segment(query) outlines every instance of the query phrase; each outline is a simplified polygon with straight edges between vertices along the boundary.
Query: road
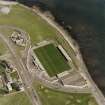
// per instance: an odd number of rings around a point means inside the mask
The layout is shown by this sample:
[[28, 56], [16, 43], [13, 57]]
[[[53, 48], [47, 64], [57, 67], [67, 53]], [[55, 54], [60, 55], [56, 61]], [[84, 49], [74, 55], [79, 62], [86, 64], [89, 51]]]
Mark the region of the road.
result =
[[34, 12], [41, 17], [42, 17], [42, 19], [49, 23], [49, 24], [57, 30], [58, 30], [58, 33], [59, 31], [64, 38], [69, 44], [72, 48], [74, 51], [76, 56], [72, 55], [71, 57], [73, 61], [74, 62], [75, 62], [77, 67], [79, 68], [80, 66], [80, 71], [78, 72], [82, 73], [88, 82], [88, 84], [89, 84], [91, 89], [91, 93], [92, 93], [96, 100], [99, 105], [105, 105], [105, 97], [104, 96], [95, 83], [92, 79], [89, 73], [88, 72], [88, 71], [83, 61], [81, 54], [80, 54], [78, 45], [76, 46], [73, 45], [73, 41], [69, 36], [68, 38], [68, 34], [62, 29], [63, 28], [58, 25], [52, 20], [46, 16], [42, 13], [36, 8], [37, 9], [33, 9]]
[[[0, 37], [4, 42], [7, 46], [14, 60], [14, 63], [19, 73], [23, 83], [24, 83], [24, 85], [25, 91], [27, 95], [31, 101], [32, 105], [41, 105], [41, 103], [35, 90], [32, 86], [32, 83], [33, 79], [32, 79], [26, 64], [27, 60], [28, 50], [30, 46], [30, 44], [28, 43], [26, 48], [25, 51], [27, 53], [23, 53], [25, 54], [24, 57], [18, 56], [18, 55], [15, 50], [12, 44], [10, 44], [9, 40], [4, 37], [4, 35], [0, 34]], [[82, 59], [82, 57], [80, 53], [77, 53], [77, 56], [72, 56], [72, 59], [75, 63], [76, 61], [77, 66], [79, 69], [80, 74], [82, 73], [83, 75], [86, 79], [87, 80], [90, 87], [91, 91], [93, 95], [96, 99], [96, 100], [99, 104], [100, 105], [105, 105], [105, 98], [94, 82], [90, 76], [90, 74], [89, 74], [85, 65]], [[75, 51], [73, 52], [78, 52], [79, 50], [78, 48], [74, 47], [73, 43], [72, 45], [72, 40], [68, 37], [63, 29], [50, 19], [43, 15], [41, 12], [34, 10], [34, 12], [47, 22], [53, 27], [58, 30], [61, 34], [66, 40], [72, 48]], [[44, 81], [42, 81], [44, 85], [45, 82], [49, 87], [54, 89], [55, 87], [55, 85], [50, 84]], [[64, 88], [62, 91], [65, 90]], [[36, 79], [38, 79], [37, 76]], [[0, 2], [3, 3], [5, 2]], [[13, 26], [12, 28], [14, 28]]]
[[[28, 55], [28, 51], [30, 47], [30, 42], [28, 43], [26, 48], [26, 52], [24, 56], [25, 57], [18, 56], [18, 55], [13, 47], [7, 39], [1, 34], [0, 33], [0, 38], [4, 41], [8, 48], [10, 52], [14, 59], [14, 62], [16, 66], [24, 84], [25, 91], [27, 95], [31, 101], [32, 105], [41, 105], [41, 103], [38, 96], [36, 91], [35, 90], [32, 86], [33, 77], [32, 79], [29, 71], [29, 68], [27, 66], [27, 58], [26, 58]], [[65, 31], [64, 31], [58, 27], [55, 23], [45, 16], [39, 12], [34, 10], [35, 12], [36, 13], [46, 21], [53, 27], [59, 31], [63, 36], [72, 48], [74, 51], [76, 56], [71, 56], [71, 57], [74, 63], [75, 61], [76, 63], [76, 64], [79, 70], [80, 74], [83, 74], [84, 78], [88, 81], [89, 87], [98, 104], [101, 105], [105, 105], [105, 98], [99, 89], [90, 76], [90, 74], [88, 72], [86, 67], [85, 66], [84, 62], [83, 62], [81, 54], [80, 55], [78, 47], [74, 46], [71, 42], [73, 41], [66, 35]], [[56, 86], [47, 82], [42, 80], [42, 79], [37, 77], [37, 75], [35, 76], [36, 80], [40, 80], [42, 84], [43, 84], [50, 88], [55, 89], [57, 88], [59, 89], [58, 90], [67, 92], [71, 90], [72, 90], [75, 92], [77, 91], [73, 88], [70, 88], [70, 87], [66, 90], [67, 89], [60, 87], [62, 88], [58, 88], [59, 87], [57, 86]], [[77, 89], [78, 90], [80, 90], [76, 92], [78, 92], [81, 90]]]
[[41, 103], [35, 90], [32, 85], [32, 83], [33, 83], [31, 78], [28, 72], [26, 71], [28, 71], [26, 66], [25, 66], [21, 57], [19, 56], [18, 55], [15, 50], [14, 48], [13, 50], [14, 47], [6, 37], [3, 36], [5, 35], [0, 34], [0, 37], [4, 42], [8, 48], [14, 60], [14, 63], [18, 71], [24, 85], [24, 88], [26, 93], [30, 100], [32, 104], [33, 105], [41, 105]]

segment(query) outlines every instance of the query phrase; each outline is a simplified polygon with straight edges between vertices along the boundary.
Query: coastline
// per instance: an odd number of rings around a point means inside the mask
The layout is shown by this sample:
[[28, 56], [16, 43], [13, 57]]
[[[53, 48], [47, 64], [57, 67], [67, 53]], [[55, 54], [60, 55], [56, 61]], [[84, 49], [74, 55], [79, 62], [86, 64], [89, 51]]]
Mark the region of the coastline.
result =
[[[27, 2], [27, 4], [25, 0], [24, 6], [25, 5], [29, 7], [35, 6], [34, 5], [39, 7], [42, 13], [50, 12], [54, 17], [55, 21], [67, 31], [70, 35], [78, 44], [84, 61], [88, 69], [88, 71], [92, 78], [104, 95], [105, 97], [105, 65], [105, 55], [102, 53], [105, 52], [105, 48], [104, 50], [103, 48], [105, 44], [104, 39], [105, 39], [104, 32], [104, 24], [103, 17], [100, 17], [103, 15], [103, 11], [104, 9], [99, 7], [103, 7], [103, 1], [104, 0], [96, 2], [98, 1], [85, 0], [87, 1], [81, 0], [77, 2], [73, 1], [73, 0], [65, 2], [64, 0], [60, 2], [59, 0], [46, 1], [42, 0], [38, 0], [38, 2], [34, 3], [30, 6], [30, 2]], [[88, 8], [88, 3], [92, 5], [89, 6], [92, 8]], [[84, 8], [81, 8], [82, 7]]]
[[79, 72], [82, 72], [84, 76], [90, 85], [92, 95], [94, 96], [96, 100], [99, 105], [105, 105], [105, 98], [103, 94], [99, 88], [98, 88], [96, 84], [93, 80], [89, 73], [87, 68], [84, 62], [81, 54], [79, 48], [78, 44], [73, 40], [75, 39], [73, 39], [69, 36], [67, 31], [62, 28], [64, 27], [61, 26], [56, 22], [47, 16], [38, 9], [38, 7], [35, 7], [35, 9], [31, 9], [44, 20], [47, 22], [53, 27], [58, 30], [61, 34], [63, 36], [73, 49], [76, 54], [76, 59], [77, 57], [78, 62], [75, 63], [79, 66], [77, 67], [81, 67], [79, 68]]
[[92, 79], [89, 73], [88, 72], [87, 68], [84, 62], [81, 54], [79, 48], [78, 44], [69, 36], [67, 31], [62, 28], [64, 27], [62, 27], [55, 22], [55, 21], [51, 19], [40, 11], [39, 8], [38, 10], [36, 6], [36, 9], [31, 9], [44, 20], [47, 22], [53, 27], [58, 30], [61, 34], [66, 40], [70, 45], [76, 54], [77, 63], [76, 61], [76, 63], [79, 68], [79, 72], [83, 74], [86, 79], [89, 83], [91, 88], [91, 91], [93, 95], [96, 99], [96, 100], [99, 104], [100, 105], [105, 105], [105, 99], [102, 93], [95, 83]]

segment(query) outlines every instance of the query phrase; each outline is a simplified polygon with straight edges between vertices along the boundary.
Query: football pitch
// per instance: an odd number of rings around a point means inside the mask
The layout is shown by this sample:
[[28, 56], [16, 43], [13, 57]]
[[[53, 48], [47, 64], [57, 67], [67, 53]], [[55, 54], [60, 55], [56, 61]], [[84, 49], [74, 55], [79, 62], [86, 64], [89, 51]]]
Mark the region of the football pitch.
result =
[[50, 77], [51, 76], [55, 76], [57, 74], [64, 72], [65, 70], [69, 70], [70, 68], [69, 64], [68, 63], [65, 58], [57, 48], [52, 44], [48, 44], [48, 45], [41, 47], [38, 48], [34, 50], [34, 51], [38, 58], [41, 63], [46, 70]]

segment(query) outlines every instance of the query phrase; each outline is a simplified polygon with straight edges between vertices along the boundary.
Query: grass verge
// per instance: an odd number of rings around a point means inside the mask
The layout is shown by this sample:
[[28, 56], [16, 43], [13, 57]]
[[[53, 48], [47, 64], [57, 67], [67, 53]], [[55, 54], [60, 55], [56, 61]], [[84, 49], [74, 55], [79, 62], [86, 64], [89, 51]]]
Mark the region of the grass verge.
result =
[[95, 100], [92, 96], [91, 94], [87, 94], [83, 93], [79, 94], [81, 93], [65, 93], [52, 90], [42, 86], [39, 86], [37, 89], [38, 93], [43, 104], [44, 105], [97, 105], [96, 101]]
[[30, 101], [29, 101], [27, 96], [26, 96], [24, 92], [20, 92], [22, 93], [18, 93], [5, 96], [0, 96], [0, 105], [31, 105]]

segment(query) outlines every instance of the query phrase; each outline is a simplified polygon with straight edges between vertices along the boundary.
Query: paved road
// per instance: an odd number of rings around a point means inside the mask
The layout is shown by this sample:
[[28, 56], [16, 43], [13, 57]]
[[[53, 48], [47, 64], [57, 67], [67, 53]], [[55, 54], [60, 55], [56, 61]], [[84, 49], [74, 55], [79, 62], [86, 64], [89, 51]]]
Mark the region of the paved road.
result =
[[[26, 51], [26, 53], [24, 57], [22, 58], [16, 54], [15, 48], [14, 50], [12, 45], [9, 45], [11, 44], [7, 41], [9, 40], [6, 40], [4, 36], [0, 34], [0, 36], [4, 41], [8, 47], [10, 51], [14, 58], [15, 64], [23, 81], [24, 82], [24, 86], [26, 91], [26, 93], [30, 99], [32, 103], [32, 105], [41, 105], [41, 103], [35, 90], [33, 89], [32, 84], [33, 79], [29, 77], [31, 77], [31, 76], [29, 72], [29, 67], [28, 69], [26, 64], [27, 64], [26, 60], [27, 61], [28, 52], [30, 45], [31, 44], [27, 44]], [[93, 95], [96, 99], [99, 104], [100, 105], [105, 105], [105, 98], [94, 82], [91, 78], [88, 72], [87, 71], [87, 70], [84, 63], [83, 63], [81, 58], [82, 58], [80, 54], [78, 53], [77, 56], [71, 56], [73, 61], [75, 62], [76, 59], [76, 63], [78, 68], [80, 67], [80, 74], [82, 73], [83, 75], [86, 79], [87, 80], [90, 87], [90, 89]], [[59, 87], [43, 80], [42, 78], [38, 78], [36, 74], [36, 80], [40, 80], [42, 84], [43, 84], [50, 88], [60, 90], [58, 91], [63, 91], [67, 92], [73, 90], [75, 92], [79, 92], [81, 91], [82, 93], [82, 88], [81, 90], [77, 89], [80, 91], [76, 91], [74, 88], [70, 88], [69, 86], [68, 90], [66, 87], [66, 89], [61, 87]], [[64, 37], [70, 45], [74, 50], [74, 51], [78, 52], [78, 50], [79, 49], [75, 47], [74, 49], [74, 47], [70, 42], [69, 38], [65, 36], [65, 32], [61, 31], [54, 23], [44, 16], [42, 14], [38, 13], [39, 17], [40, 16], [45, 20], [51, 25], [57, 29]], [[81, 64], [79, 63], [80, 61], [81, 63]], [[78, 56], [78, 60], [77, 58]]]
[[[11, 54], [14, 59], [14, 62], [17, 68], [22, 80], [24, 84], [25, 91], [26, 93], [30, 99], [32, 103], [32, 105], [41, 105], [41, 104], [38, 98], [36, 91], [33, 89], [32, 84], [32, 80], [28, 71], [30, 70], [27, 69], [26, 62], [25, 63], [26, 59], [27, 53], [25, 54], [24, 58], [22, 58], [16, 54], [15, 48], [14, 50], [12, 44], [10, 45], [9, 41], [1, 34], [0, 33], [0, 38], [4, 41], [8, 48]], [[80, 73], [82, 72], [83, 74], [86, 78], [87, 79], [91, 89], [91, 91], [94, 96], [99, 104], [100, 105], [105, 105], [105, 98], [102, 94], [100, 90], [98, 88], [94, 82], [91, 78], [88, 72], [87, 73], [87, 69], [84, 65], [84, 62], [82, 62], [81, 57], [81, 55], [78, 55], [79, 59], [78, 61], [76, 57], [71, 57], [74, 59], [74, 63], [76, 59], [77, 60], [76, 62], [78, 66], [79, 68], [80, 66]], [[75, 47], [71, 44], [70, 40], [71, 39], [67, 37], [65, 31], [62, 30], [52, 21], [39, 12], [38, 11], [34, 11], [40, 16], [52, 26], [58, 30], [63, 36], [67, 41], [69, 43], [73, 50], [78, 52]], [[53, 88], [55, 87], [48, 85], [50, 84], [45, 84], [52, 88]], [[27, 47], [26, 52], [28, 52], [28, 48], [30, 47]], [[81, 64], [79, 63], [81, 60]], [[44, 80], [43, 82], [45, 83]]]
[[[43, 76], [43, 72], [42, 71], [44, 70], [38, 71], [36, 68], [36, 71], [34, 67], [34, 73], [33, 71], [32, 73], [31, 71], [33, 68], [31, 68], [30, 64], [29, 66], [29, 62], [32, 62], [30, 61], [31, 59], [31, 54], [34, 56], [35, 55], [31, 53], [33, 53], [35, 52], [30, 51], [33, 49], [28, 49], [30, 50], [28, 54], [27, 63], [29, 72], [31, 72], [31, 76], [32, 75], [34, 79], [35, 77], [35, 80], [39, 81], [41, 84], [49, 88], [61, 91], [65, 92], [74, 93], [74, 92], [79, 93], [90, 93], [90, 89], [86, 87], [86, 88], [83, 86], [71, 86], [73, 85], [65, 86], [62, 85], [58, 82], [57, 84], [52, 82], [47, 79], [46, 80]], [[37, 62], [36, 63], [37, 65]]]
[[20, 56], [18, 56], [18, 55], [15, 50], [16, 49], [12, 49], [14, 48], [13, 45], [9, 42], [10, 41], [3, 36], [5, 35], [0, 34], [0, 38], [4, 41], [8, 48], [14, 60], [14, 63], [19, 73], [23, 83], [24, 83], [24, 85], [25, 91], [30, 100], [32, 104], [33, 105], [41, 105], [41, 101], [40, 103], [38, 96], [36, 92], [32, 86], [32, 80], [28, 72], [27, 73], [27, 69], [22, 60]]
[[[47, 17], [39, 11], [37, 9], [33, 9], [34, 12], [47, 22], [53, 27], [58, 30], [61, 34], [66, 40], [72, 48], [76, 54], [77, 51], [77, 56], [72, 55], [71, 57], [72, 57], [73, 62], [75, 62], [78, 69], [80, 66], [80, 73], [82, 73], [88, 82], [90, 86], [91, 90], [91, 92], [96, 99], [96, 101], [97, 101], [99, 105], [105, 105], [105, 97], [104, 96], [95, 83], [92, 79], [89, 73], [88, 72], [88, 71], [82, 59], [81, 53], [80, 55], [79, 52], [79, 47], [77, 46], [74, 47], [74, 44], [73, 46], [71, 38], [67, 36], [67, 32], [66, 34], [65, 31], [53, 21]], [[80, 61], [81, 63], [82, 64], [79, 63]], [[78, 55], [78, 59], [77, 57]]]

